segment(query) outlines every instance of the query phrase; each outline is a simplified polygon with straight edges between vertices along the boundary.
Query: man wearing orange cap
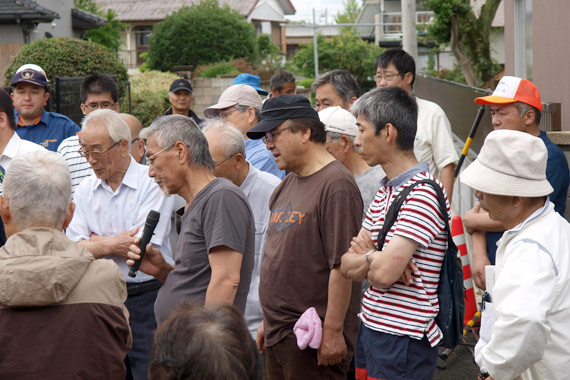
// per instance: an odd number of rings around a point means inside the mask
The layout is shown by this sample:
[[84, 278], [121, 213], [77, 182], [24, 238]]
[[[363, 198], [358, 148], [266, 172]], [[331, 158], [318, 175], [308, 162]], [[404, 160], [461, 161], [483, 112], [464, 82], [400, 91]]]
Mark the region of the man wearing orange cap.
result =
[[[565, 210], [567, 193], [570, 182], [570, 175], [567, 161], [561, 149], [554, 144], [547, 136], [545, 131], [540, 130], [540, 122], [542, 105], [539, 92], [535, 85], [526, 79], [509, 76], [503, 76], [492, 95], [476, 98], [474, 103], [490, 105], [493, 129], [499, 129], [518, 130], [540, 138], [546, 146], [548, 153], [546, 176], [554, 190], [549, 196], [557, 213], [563, 215]], [[473, 209], [464, 215], [464, 221], [467, 231], [472, 234], [473, 248], [473, 276], [476, 284], [480, 289], [485, 289], [485, 265], [494, 264], [498, 240], [505, 229], [502, 224], [489, 218], [488, 212], [482, 210], [478, 201]]]

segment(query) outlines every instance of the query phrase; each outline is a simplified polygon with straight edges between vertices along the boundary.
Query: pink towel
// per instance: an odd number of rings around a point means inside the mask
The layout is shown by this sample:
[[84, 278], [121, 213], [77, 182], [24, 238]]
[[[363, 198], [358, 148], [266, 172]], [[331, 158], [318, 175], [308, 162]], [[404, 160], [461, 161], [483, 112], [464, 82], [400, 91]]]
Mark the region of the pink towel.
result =
[[294, 326], [293, 331], [297, 338], [297, 344], [300, 349], [303, 350], [308, 346], [313, 349], [317, 349], [320, 347], [322, 336], [322, 323], [314, 307], [309, 307], [301, 316]]

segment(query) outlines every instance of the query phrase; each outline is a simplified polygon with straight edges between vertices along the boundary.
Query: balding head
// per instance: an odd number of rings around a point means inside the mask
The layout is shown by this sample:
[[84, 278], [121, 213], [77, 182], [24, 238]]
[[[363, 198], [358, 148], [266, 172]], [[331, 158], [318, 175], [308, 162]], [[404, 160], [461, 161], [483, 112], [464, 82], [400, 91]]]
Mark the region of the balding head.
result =
[[139, 135], [143, 127], [142, 123], [135, 116], [125, 113], [120, 114], [127, 124], [130, 130], [131, 134], [131, 146], [130, 155], [134, 158], [136, 162], [141, 163], [145, 153], [145, 143], [143, 139], [139, 138]]

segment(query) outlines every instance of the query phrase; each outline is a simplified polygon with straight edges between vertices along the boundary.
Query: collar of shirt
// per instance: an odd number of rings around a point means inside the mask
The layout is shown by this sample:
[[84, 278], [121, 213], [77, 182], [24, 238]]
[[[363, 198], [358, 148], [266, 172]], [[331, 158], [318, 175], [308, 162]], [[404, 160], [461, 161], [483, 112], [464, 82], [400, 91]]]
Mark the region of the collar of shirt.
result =
[[11, 159], [14, 157], [18, 154], [18, 148], [22, 139], [19, 136], [16, 132], [14, 132], [11, 138], [0, 155], [0, 158], [5, 157]]
[[27, 125], [23, 124], [16, 109], [14, 109], [15, 118], [18, 125], [19, 126], [24, 127], [28, 126], [33, 126], [38, 125], [42, 120], [46, 126], [47, 128], [47, 123], [45, 119], [47, 118], [47, 113], [44, 108], [44, 110], [42, 110], [42, 114], [39, 119], [32, 124]]
[[138, 189], [136, 166], [137, 164], [133, 157], [129, 155], [130, 159], [129, 167], [123, 177], [121, 184], [115, 192], [111, 188], [106, 182], [105, 180], [97, 179], [95, 189], [99, 187], [103, 188], [112, 193], [117, 193], [123, 185], [127, 186], [133, 189]]
[[247, 161], [249, 168], [248, 174], [240, 186], [240, 188], [244, 193], [248, 198], [250, 192], [252, 189], [256, 179], [258, 169], [254, 168], [252, 164]]
[[408, 181], [416, 175], [421, 172], [425, 172], [429, 171], [429, 164], [421, 162], [410, 168], [392, 179], [385, 177], [381, 180], [380, 185], [384, 186], [397, 188]]

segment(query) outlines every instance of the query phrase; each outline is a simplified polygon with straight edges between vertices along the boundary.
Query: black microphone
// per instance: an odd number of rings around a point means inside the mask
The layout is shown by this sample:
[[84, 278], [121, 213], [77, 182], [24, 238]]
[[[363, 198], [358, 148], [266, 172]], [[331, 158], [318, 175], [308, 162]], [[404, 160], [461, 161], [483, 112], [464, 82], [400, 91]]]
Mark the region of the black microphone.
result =
[[136, 275], [144, 256], [146, 252], [146, 248], [151, 239], [155, 229], [159, 221], [160, 217], [160, 213], [154, 210], [151, 210], [148, 215], [145, 224], [143, 232], [141, 239], [139, 243], [140, 253], [140, 259], [135, 261], [135, 263], [130, 269], [128, 275], [133, 278], [137, 276]]

